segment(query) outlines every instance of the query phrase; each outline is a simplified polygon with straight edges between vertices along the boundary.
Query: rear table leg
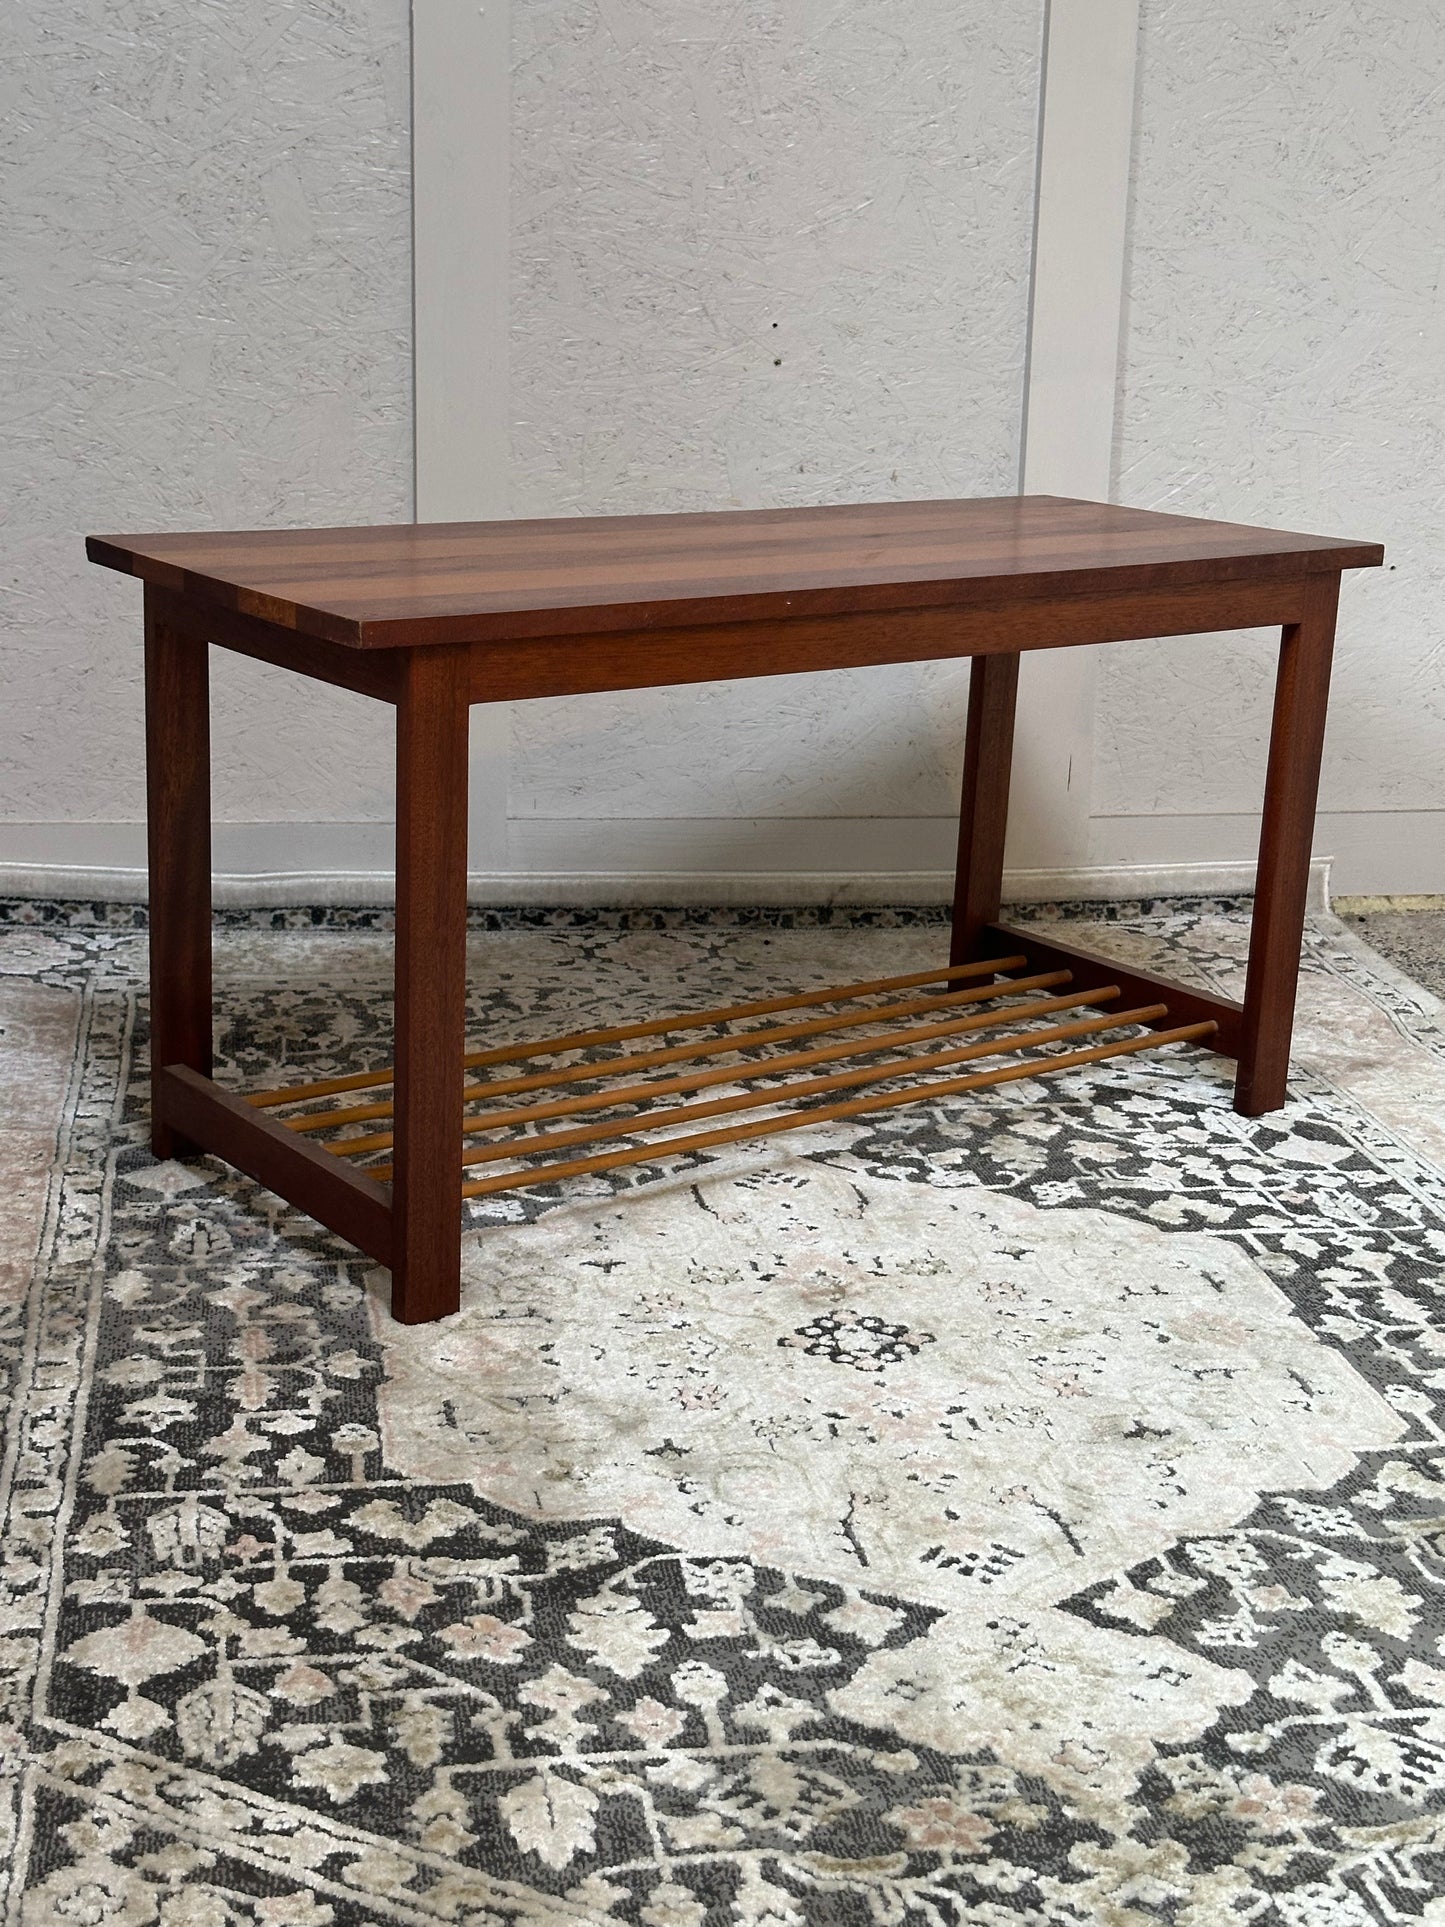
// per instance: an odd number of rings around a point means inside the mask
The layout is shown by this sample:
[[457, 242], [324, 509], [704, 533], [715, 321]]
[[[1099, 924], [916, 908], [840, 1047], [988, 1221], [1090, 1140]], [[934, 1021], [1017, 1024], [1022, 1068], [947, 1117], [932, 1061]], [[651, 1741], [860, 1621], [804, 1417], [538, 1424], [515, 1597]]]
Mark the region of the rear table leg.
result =
[[469, 706], [468, 662], [465, 648], [447, 647], [411, 651], [402, 664], [397, 714], [397, 906], [395, 952], [395, 1037], [392, 1313], [402, 1323], [426, 1322], [457, 1311], [460, 1297], [461, 1128], [465, 1015], [468, 730]]
[[999, 917], [1019, 669], [1018, 653], [979, 656], [972, 658], [950, 963], [958, 964], [973, 960], [983, 930]]
[[1311, 578], [1303, 620], [1283, 629], [1276, 687], [1234, 1108], [1244, 1116], [1259, 1116], [1284, 1104], [1308, 882], [1316, 799], [1324, 733], [1339, 584], [1337, 573]]
[[199, 1156], [200, 1148], [164, 1121], [159, 1074], [166, 1066], [181, 1065], [209, 1078], [212, 1071], [211, 852], [208, 645], [167, 625], [161, 596], [148, 586], [145, 593], [145, 686], [150, 986], [151, 1144], [157, 1158]]

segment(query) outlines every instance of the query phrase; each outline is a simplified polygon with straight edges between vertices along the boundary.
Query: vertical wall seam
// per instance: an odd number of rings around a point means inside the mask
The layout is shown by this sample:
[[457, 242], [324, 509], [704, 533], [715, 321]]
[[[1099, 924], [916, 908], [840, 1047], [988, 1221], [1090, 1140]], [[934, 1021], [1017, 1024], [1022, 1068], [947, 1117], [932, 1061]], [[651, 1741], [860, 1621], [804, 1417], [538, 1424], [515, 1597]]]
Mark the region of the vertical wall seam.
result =
[[[412, 104], [414, 512], [417, 521], [505, 520], [511, 509], [510, 409], [510, 306], [511, 0], [412, 0]], [[475, 706], [471, 723], [469, 853], [472, 866], [489, 872], [510, 869], [508, 850], [511, 748], [511, 705], [500, 703]]]
[[[1109, 500], [1113, 491], [1126, 254], [1125, 241], [1135, 115], [1140, 0], [1047, 0], [1040, 71], [1039, 131], [1020, 461], [1020, 492]], [[1091, 648], [1028, 656], [1021, 675], [1013, 815], [1008, 853], [1011, 868], [1079, 868], [1090, 861], [1094, 759], [1094, 705], [1099, 653]]]
[[409, 239], [411, 252], [410, 301], [411, 334], [409, 347], [412, 473], [411, 478], [411, 515], [413, 522], [419, 521], [419, 481], [420, 459], [418, 394], [419, 369], [418, 356], [418, 303], [419, 293], [417, 195], [417, 64], [415, 4], [409, 5], [407, 33], [408, 63], [407, 97], [409, 116], [407, 143], [409, 170]]
[[1040, 24], [1041, 34], [1038, 63], [1034, 187], [1033, 192], [1021, 395], [1018, 461], [1018, 491], [1023, 494], [1027, 460], [1029, 425], [1029, 403], [1033, 358], [1033, 337], [1038, 276], [1038, 261], [1043, 164], [1044, 118], [1048, 79], [1049, 26], [1053, 0], [1044, 0]]

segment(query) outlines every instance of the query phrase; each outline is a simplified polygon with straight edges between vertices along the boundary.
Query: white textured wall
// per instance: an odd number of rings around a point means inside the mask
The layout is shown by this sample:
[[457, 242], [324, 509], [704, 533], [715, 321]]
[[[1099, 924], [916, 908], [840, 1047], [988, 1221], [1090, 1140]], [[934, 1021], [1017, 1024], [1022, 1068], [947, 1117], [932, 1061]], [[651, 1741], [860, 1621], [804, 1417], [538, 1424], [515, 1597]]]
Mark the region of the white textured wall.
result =
[[[1445, 748], [1445, 114], [1445, 11], [1379, 0], [1144, 0], [1117, 493], [1134, 504], [1385, 540], [1388, 568], [1345, 577], [1317, 850], [1342, 858], [1337, 888], [1445, 888]], [[1235, 635], [1106, 652], [1099, 702], [1094, 808], [1099, 857], [1165, 853], [1172, 832], [1180, 855], [1251, 837], [1267, 738], [1273, 638]]]
[[[7, 500], [0, 593], [0, 860], [58, 849], [125, 861], [135, 834], [77, 830], [59, 841], [35, 825], [132, 823], [142, 815], [139, 588], [85, 562], [85, 531], [405, 519], [411, 509], [407, 0], [137, 0], [35, 0], [7, 14], [0, 155], [7, 176], [5, 245], [0, 254], [0, 356]], [[240, 821], [385, 818], [392, 806], [382, 709], [228, 657], [216, 663], [217, 814]], [[286, 831], [261, 856], [284, 864], [297, 839]]]
[[[512, 168], [455, 173], [475, 202], [444, 210], [456, 236], [511, 233], [511, 313], [449, 312], [437, 336], [510, 371], [511, 471], [487, 475], [487, 503], [550, 514], [1006, 491], [1017, 481], [1043, 0], [1000, 9], [974, 0], [738, 0], [728, 9], [650, 0], [490, 0], [481, 37], [463, 0], [422, 0], [433, 62], [452, 36], [489, 75], [476, 97], [511, 125]], [[412, 501], [406, 0], [34, 2], [9, 21], [0, 124], [9, 208], [0, 277], [7, 514], [0, 532], [0, 862], [134, 863], [141, 847], [138, 591], [82, 559], [85, 530], [403, 519]], [[1378, 0], [1144, 0], [1116, 457], [1120, 500], [1385, 539], [1392, 569], [1347, 579], [1318, 850], [1338, 857], [1337, 889], [1445, 889], [1445, 122], [1433, 100], [1445, 62], [1445, 13]], [[964, 673], [925, 666], [520, 706], [477, 763], [487, 867], [535, 894], [584, 895], [588, 872], [943, 871], [950, 861]], [[1264, 755], [1271, 639], [1173, 641], [1104, 652], [1091, 772], [1090, 862], [1167, 865], [1251, 856]], [[368, 704], [226, 658], [217, 663], [218, 848], [227, 869], [355, 870], [386, 865], [391, 794], [387, 718]], [[447, 249], [420, 269], [423, 304], [497, 282], [449, 274]], [[511, 104], [498, 56], [511, 14]]]
[[[984, 0], [899, 0], [887, 9], [838, 0], [744, 0], [726, 7], [661, 0], [513, 0], [512, 502], [516, 513], [629, 512], [1012, 492], [1017, 480], [1042, 6], [1036, 1], [1002, 9]], [[955, 812], [965, 671], [922, 667], [522, 705], [514, 714], [511, 809], [519, 819], [923, 817]], [[806, 868], [811, 833], [800, 826], [788, 855]], [[892, 867], [911, 867], [902, 826]]]

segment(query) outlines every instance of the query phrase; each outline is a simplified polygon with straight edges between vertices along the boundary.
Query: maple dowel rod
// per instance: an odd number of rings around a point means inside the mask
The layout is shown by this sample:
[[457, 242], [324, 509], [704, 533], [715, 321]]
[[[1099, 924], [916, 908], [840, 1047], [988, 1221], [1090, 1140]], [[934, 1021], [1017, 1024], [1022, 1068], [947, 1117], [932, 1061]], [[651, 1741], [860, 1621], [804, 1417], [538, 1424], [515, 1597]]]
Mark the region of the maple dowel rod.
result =
[[[748, 1109], [758, 1109], [864, 1084], [888, 1082], [907, 1075], [986, 1057], [1008, 1055], [1034, 1045], [1053, 1043], [1166, 1015], [1166, 1007], [1157, 1005], [1136, 1011], [1098, 1015], [1033, 1031], [1011, 1033], [919, 1057], [894, 1058], [878, 1064], [793, 1082], [775, 1090], [749, 1089], [736, 1094], [625, 1119], [585, 1125], [569, 1130], [516, 1138], [463, 1151], [463, 1166], [538, 1155], [586, 1141], [610, 1137], [637, 1137], [641, 1131], [681, 1126], [698, 1119]], [[374, 1175], [384, 1179], [390, 1172], [383, 1166]]]
[[[463, 1087], [463, 1101], [483, 1100], [574, 1082], [583, 1082], [705, 1056], [735, 1053], [810, 1035], [875, 1024], [888, 1020], [1000, 997], [1010, 991], [1051, 987], [1072, 981], [1072, 972], [1065, 969], [1007, 981], [1007, 985], [987, 984], [935, 997], [913, 999], [751, 1031], [527, 1074], [516, 1078], [490, 1080]], [[288, 1127], [298, 1131], [314, 1131], [391, 1116], [392, 1106], [388, 1101], [374, 1105], [311, 1115], [288, 1121]]]
[[969, 1090], [1058, 1071], [1176, 1042], [1196, 1041], [1218, 1029], [1214, 1019], [1087, 1049], [895, 1092], [870, 1095], [778, 1117], [751, 1120], [745, 1124], [685, 1136], [518, 1173], [508, 1173], [463, 1183], [460, 1194], [469, 1198], [658, 1159], [663, 1156], [707, 1148], [745, 1138], [772, 1134], [806, 1125], [953, 1095]]
[[[696, 1119], [747, 1109], [758, 1109], [863, 1084], [889, 1082], [906, 1075], [985, 1057], [1007, 1055], [1035, 1045], [1057, 1042], [1166, 1015], [1166, 1008], [1160, 1005], [1123, 1013], [1107, 1013], [1035, 1030], [1011, 1033], [921, 1056], [896, 1057], [885, 1062], [789, 1083], [777, 1090], [749, 1089], [733, 1095], [653, 1113], [529, 1137], [521, 1137], [463, 1151], [462, 1164], [467, 1165], [542, 1154], [588, 1140], [606, 1137], [635, 1137], [642, 1131], [682, 1125]], [[386, 1176], [386, 1166], [377, 1175]]]
[[[745, 1078], [774, 1075], [848, 1057], [855, 1057], [997, 1025], [1005, 1018], [1015, 1023], [1083, 1005], [1107, 1002], [1121, 994], [1116, 986], [1106, 986], [1028, 1005], [889, 1032], [881, 1036], [820, 1046], [808, 1050], [777, 1055], [760, 1063], [723, 1066], [654, 1081], [561, 1098], [551, 1102], [463, 1117], [463, 1137], [590, 1110], [615, 1108], [625, 1104], [647, 1104], [660, 1097], [675, 1095], [717, 1084], [736, 1083]], [[391, 1147], [391, 1132], [336, 1140], [326, 1147], [340, 1157], [368, 1156]]]
[[[463, 1066], [470, 1068], [593, 1047], [637, 1037], [726, 1022], [829, 1002], [915, 987], [926, 983], [989, 975], [1025, 964], [1024, 956], [970, 962], [776, 998], [760, 1000], [699, 1012], [687, 1013], [471, 1052], [464, 1055]], [[392, 1082], [392, 1066], [379, 1071], [359, 1073], [251, 1095], [246, 1101], [259, 1108], [275, 1108], [354, 1090], [386, 1086]]]

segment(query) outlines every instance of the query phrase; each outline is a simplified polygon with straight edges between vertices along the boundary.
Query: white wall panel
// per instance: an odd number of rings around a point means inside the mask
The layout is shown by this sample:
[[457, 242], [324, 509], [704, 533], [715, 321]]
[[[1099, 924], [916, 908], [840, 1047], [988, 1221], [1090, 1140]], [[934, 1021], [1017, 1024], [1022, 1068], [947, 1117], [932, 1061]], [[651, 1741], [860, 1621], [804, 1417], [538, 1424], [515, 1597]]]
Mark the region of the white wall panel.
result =
[[[4, 824], [133, 820], [142, 814], [140, 587], [85, 562], [84, 532], [404, 519], [410, 506], [407, 16], [404, 0], [225, 0], [149, 0], [141, 7], [96, 0], [40, 0], [7, 13], [0, 151], [7, 177], [6, 247], [0, 259], [0, 356], [7, 492], [0, 613], [0, 862], [8, 852]], [[216, 665], [217, 810], [224, 817], [284, 821], [385, 816], [390, 810], [389, 759], [381, 707], [228, 656]]]
[[[648, 0], [513, 0], [513, 509], [520, 514], [645, 511], [997, 493], [1016, 488], [1042, 8], [928, 0], [862, 9], [843, 0], [744, 0], [727, 8]], [[956, 811], [964, 678], [958, 670], [925, 668], [520, 706], [514, 720], [512, 810], [516, 817], [944, 814]]]
[[[561, 514], [1012, 491], [1018, 480], [1043, 2], [744, 0], [725, 8], [629, 0], [418, 0], [418, 164], [436, 168], [418, 219], [419, 512]], [[85, 530], [405, 520], [413, 506], [406, 0], [36, 2], [9, 21], [0, 134], [10, 217], [0, 272], [0, 394], [10, 495], [0, 545], [0, 864], [132, 865], [142, 845], [138, 590], [84, 563]], [[1142, 14], [1113, 494], [1134, 503], [1385, 539], [1391, 569], [1347, 579], [1318, 849], [1339, 855], [1338, 889], [1445, 889], [1445, 149], [1445, 13], [1382, 0], [1055, 0], [1055, 26]], [[491, 894], [597, 895], [613, 866], [742, 875], [758, 867], [823, 895], [943, 868], [957, 789], [965, 672], [945, 664], [518, 706], [479, 731], [474, 854]], [[1095, 718], [1065, 716], [1065, 756], [1025, 725], [1020, 824], [1062, 822], [1092, 793], [1087, 846], [1068, 857], [1092, 890], [1108, 864], [1169, 866], [1247, 857], [1262, 780], [1273, 638], [1185, 638], [1103, 652]], [[218, 853], [239, 868], [355, 872], [385, 863], [392, 790], [387, 716], [363, 701], [224, 656], [216, 662]], [[1103, 49], [1085, 34], [1054, 78], [1068, 90]], [[1043, 207], [1039, 288], [1062, 276]], [[1061, 862], [1029, 833], [1012, 850], [1025, 866]], [[1061, 421], [1058, 396], [1031, 421], [1031, 439]], [[1091, 769], [1049, 783], [1080, 744]]]
[[[1385, 540], [1389, 568], [1345, 578], [1336, 679], [1321, 801], [1336, 823], [1318, 849], [1339, 838], [1342, 814], [1445, 811], [1445, 309], [1445, 121], [1438, 98], [1445, 57], [1445, 12], [1374, 0], [1145, 0], [1118, 474], [1119, 497], [1143, 505]], [[1181, 639], [1108, 655], [1099, 693], [1095, 810], [1106, 817], [1231, 814], [1258, 808], [1267, 733], [1271, 638]], [[1418, 847], [1414, 888], [1440, 888], [1445, 871], [1445, 815]], [[1351, 830], [1344, 887], [1371, 889], [1369, 844]], [[1388, 814], [1377, 823], [1374, 847], [1401, 889], [1401, 867]], [[1095, 855], [1114, 853], [1114, 831], [1098, 824]], [[1193, 855], [1198, 826], [1180, 827], [1179, 856]]]
[[[1021, 475], [1021, 492], [1110, 500], [1134, 110], [1139, 0], [1051, 0], [1046, 16]], [[1091, 834], [1095, 702], [1099, 649], [1074, 648], [1026, 653], [1021, 664], [1006, 865], [1010, 870], [1075, 870], [1086, 864]]]

